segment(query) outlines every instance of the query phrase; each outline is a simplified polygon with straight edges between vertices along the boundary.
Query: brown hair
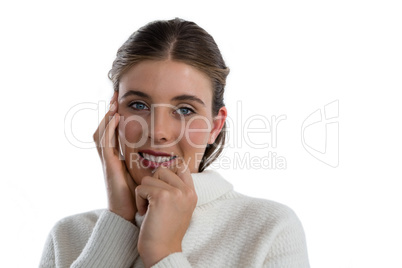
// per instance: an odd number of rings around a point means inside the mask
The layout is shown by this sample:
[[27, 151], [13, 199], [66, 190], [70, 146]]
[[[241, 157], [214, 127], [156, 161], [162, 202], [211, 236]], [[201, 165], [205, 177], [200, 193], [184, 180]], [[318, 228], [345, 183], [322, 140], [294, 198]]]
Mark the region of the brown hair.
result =
[[[225, 64], [219, 49], [212, 36], [203, 29], [193, 22], [183, 20], [176, 17], [176, 19], [166, 21], [162, 20], [149, 23], [133, 33], [123, 45], [119, 48], [111, 70], [108, 75], [113, 84], [114, 90], [118, 92], [120, 79], [125, 72], [133, 66], [144, 60], [157, 60], [170, 59], [186, 63], [196, 68], [206, 74], [211, 80], [213, 89], [212, 112], [213, 116], [217, 116], [219, 109], [224, 106], [224, 102], [223, 98], [227, 75], [229, 74], [229, 69]], [[217, 158], [222, 151], [225, 144], [226, 128], [226, 121], [214, 144], [208, 144], [199, 166], [199, 172], [201, 172]]]

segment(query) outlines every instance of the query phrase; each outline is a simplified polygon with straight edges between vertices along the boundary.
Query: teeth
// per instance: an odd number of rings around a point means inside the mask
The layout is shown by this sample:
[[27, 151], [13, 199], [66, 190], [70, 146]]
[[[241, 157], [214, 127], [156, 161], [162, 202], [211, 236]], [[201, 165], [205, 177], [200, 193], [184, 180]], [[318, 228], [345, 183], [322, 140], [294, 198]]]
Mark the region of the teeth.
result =
[[175, 157], [156, 156], [144, 153], [142, 153], [143, 157], [148, 160], [154, 162], [160, 163], [164, 162], [169, 161]]

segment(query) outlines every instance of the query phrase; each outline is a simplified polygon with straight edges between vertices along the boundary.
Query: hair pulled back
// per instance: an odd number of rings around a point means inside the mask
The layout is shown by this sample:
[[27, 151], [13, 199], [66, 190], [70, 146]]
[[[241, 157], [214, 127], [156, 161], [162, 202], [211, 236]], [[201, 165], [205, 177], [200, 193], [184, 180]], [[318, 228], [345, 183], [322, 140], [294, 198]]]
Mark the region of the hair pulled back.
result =
[[[193, 22], [183, 20], [178, 18], [171, 20], [161, 20], [152, 22], [142, 27], [131, 35], [128, 39], [119, 49], [108, 76], [113, 83], [114, 91], [119, 91], [119, 85], [120, 79], [130, 68], [144, 60], [164, 60], [169, 59], [185, 63], [196, 68], [208, 76], [211, 80], [213, 93], [212, 106], [212, 112], [213, 116], [217, 116], [219, 109], [224, 106], [224, 90], [229, 69], [225, 64], [219, 49], [212, 36], [203, 29]], [[208, 144], [205, 151], [199, 166], [199, 172], [201, 172], [217, 158], [221, 153], [225, 144], [226, 134], [226, 122], [224, 126], [213, 144]]]

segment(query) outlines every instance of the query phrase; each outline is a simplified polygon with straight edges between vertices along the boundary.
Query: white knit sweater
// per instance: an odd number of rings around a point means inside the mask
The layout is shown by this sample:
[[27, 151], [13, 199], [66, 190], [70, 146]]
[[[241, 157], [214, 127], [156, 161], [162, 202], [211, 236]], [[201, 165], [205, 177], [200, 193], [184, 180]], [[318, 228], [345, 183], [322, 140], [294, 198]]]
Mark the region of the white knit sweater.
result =
[[[233, 191], [232, 185], [226, 181], [215, 171], [206, 170], [201, 173], [192, 174], [198, 199], [197, 207], [194, 212], [188, 229], [182, 243], [183, 252], [171, 254], [152, 267], [157, 268], [204, 267], [288, 267], [300, 268], [309, 267], [304, 232], [300, 222], [294, 212], [286, 206], [270, 201], [248, 197]], [[52, 230], [45, 245], [40, 267], [126, 267], [144, 267], [137, 250], [137, 242], [141, 217], [136, 216], [136, 225], [107, 210], [98, 210], [64, 218], [58, 222]]]

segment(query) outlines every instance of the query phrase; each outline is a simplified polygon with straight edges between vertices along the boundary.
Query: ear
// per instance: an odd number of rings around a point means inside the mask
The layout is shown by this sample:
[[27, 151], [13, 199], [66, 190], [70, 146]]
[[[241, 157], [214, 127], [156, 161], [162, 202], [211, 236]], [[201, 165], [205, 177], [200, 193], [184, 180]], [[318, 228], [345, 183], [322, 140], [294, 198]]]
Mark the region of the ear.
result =
[[218, 112], [217, 117], [216, 115], [213, 119], [213, 126], [208, 140], [208, 144], [213, 144], [221, 131], [223, 127], [227, 117], [227, 110], [225, 106], [222, 106]]

